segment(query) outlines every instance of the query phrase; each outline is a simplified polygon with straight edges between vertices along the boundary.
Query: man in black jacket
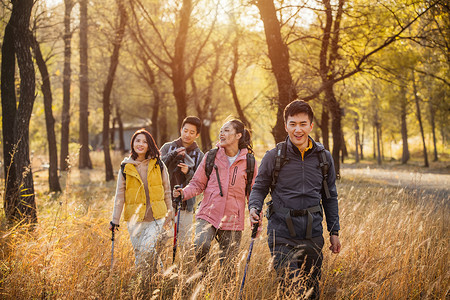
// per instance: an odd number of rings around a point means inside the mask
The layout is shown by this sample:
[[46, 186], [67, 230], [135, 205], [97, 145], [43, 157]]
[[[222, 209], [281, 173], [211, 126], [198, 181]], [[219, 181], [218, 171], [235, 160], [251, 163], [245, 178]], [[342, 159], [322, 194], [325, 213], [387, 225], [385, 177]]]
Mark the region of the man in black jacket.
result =
[[253, 224], [261, 222], [260, 217], [257, 212], [261, 210], [266, 195], [270, 192], [273, 200], [268, 203], [268, 209], [266, 215], [268, 219], [268, 244], [274, 260], [274, 266], [279, 276], [283, 289], [293, 297], [314, 298], [319, 299], [319, 282], [323, 255], [322, 250], [324, 243], [322, 224], [323, 217], [322, 206], [325, 213], [328, 231], [330, 235], [330, 250], [334, 253], [339, 253], [341, 248], [339, 237], [339, 221], [337, 192], [335, 183], [336, 177], [333, 160], [329, 151], [325, 150], [323, 146], [312, 139], [309, 135], [313, 128], [313, 111], [309, 104], [300, 100], [296, 100], [287, 105], [284, 111], [285, 130], [288, 134], [286, 141], [266, 153], [262, 160], [249, 200], [250, 220]]
[[[191, 116], [184, 118], [180, 131], [180, 137], [172, 142], [166, 143], [160, 148], [161, 158], [167, 167], [170, 176], [171, 190], [176, 185], [181, 185], [184, 187], [189, 183], [203, 158], [204, 155], [197, 145], [195, 141], [199, 136], [201, 128], [201, 121], [198, 117]], [[180, 245], [190, 242], [191, 228], [192, 228], [194, 207], [196, 199], [195, 197], [182, 202], [179, 225], [178, 238]], [[175, 209], [177, 204], [173, 203]]]

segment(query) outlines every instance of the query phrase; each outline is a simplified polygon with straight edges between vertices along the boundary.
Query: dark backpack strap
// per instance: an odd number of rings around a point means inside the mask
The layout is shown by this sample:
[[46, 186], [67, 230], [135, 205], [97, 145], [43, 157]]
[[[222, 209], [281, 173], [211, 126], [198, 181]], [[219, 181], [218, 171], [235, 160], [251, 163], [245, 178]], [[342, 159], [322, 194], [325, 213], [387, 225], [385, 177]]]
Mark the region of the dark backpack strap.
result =
[[287, 151], [287, 146], [286, 142], [281, 142], [276, 145], [276, 152], [274, 168], [272, 174], [271, 192], [274, 189], [278, 179], [279, 173], [281, 169], [287, 162], [289, 160], [286, 155]]
[[211, 149], [207, 154], [205, 165], [205, 172], [208, 179], [209, 182], [210, 176], [210, 175], [212, 172], [214, 165], [215, 159], [218, 149], [219, 148], [213, 148], [215, 149]]
[[126, 179], [126, 175], [124, 171], [124, 170], [126, 163], [122, 163], [121, 166], [121, 172], [124, 179], [125, 181]]
[[322, 171], [323, 179], [322, 187], [325, 193], [326, 199], [329, 199], [331, 196], [329, 190], [328, 183], [327, 185], [329, 167], [329, 163], [327, 159], [325, 149], [323, 149], [319, 151], [319, 161], [320, 161], [319, 165]]
[[160, 157], [155, 158], [157, 159], [157, 161], [155, 165], [155, 167], [157, 163], [160, 167], [160, 171], [162, 175], [162, 173], [164, 168], [164, 165], [160, 158]]
[[253, 154], [251, 153], [247, 153], [247, 158], [246, 156], [247, 162], [247, 166], [246, 170], [247, 176], [246, 191], [246, 195], [249, 196], [251, 191], [251, 186], [254, 174], [255, 162], [255, 158]]

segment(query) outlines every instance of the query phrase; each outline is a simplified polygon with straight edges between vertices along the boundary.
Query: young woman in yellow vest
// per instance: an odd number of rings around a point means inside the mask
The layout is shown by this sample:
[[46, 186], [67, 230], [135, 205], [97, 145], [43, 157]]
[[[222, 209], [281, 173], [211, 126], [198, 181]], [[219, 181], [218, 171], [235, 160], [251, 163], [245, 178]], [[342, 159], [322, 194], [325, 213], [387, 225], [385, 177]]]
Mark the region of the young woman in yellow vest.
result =
[[123, 160], [118, 176], [114, 207], [112, 218], [110, 225], [110, 230], [117, 230], [122, 211], [126, 222], [130, 237], [135, 253], [135, 262], [136, 266], [144, 266], [148, 263], [155, 251], [156, 244], [164, 229], [168, 229], [173, 218], [171, 192], [168, 172], [163, 162], [159, 160], [160, 153], [151, 134], [143, 128], [134, 133], [131, 140], [131, 155]]

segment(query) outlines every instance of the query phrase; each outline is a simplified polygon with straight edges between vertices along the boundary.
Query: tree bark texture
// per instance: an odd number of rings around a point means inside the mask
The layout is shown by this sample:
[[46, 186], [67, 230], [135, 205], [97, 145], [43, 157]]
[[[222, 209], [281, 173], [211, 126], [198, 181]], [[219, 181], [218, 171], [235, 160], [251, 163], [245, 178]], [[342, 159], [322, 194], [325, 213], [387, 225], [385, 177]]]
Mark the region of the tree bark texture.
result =
[[419, 124], [420, 130], [423, 146], [424, 163], [425, 167], [429, 167], [429, 163], [428, 159], [427, 152], [425, 137], [423, 126], [423, 124], [421, 116], [420, 101], [415, 80], [415, 74], [413, 69], [412, 74], [413, 91], [416, 107], [416, 114]]
[[46, 64], [41, 52], [39, 44], [30, 31], [30, 40], [32, 40], [32, 44], [35, 56], [37, 66], [38, 66], [42, 79], [42, 84], [41, 88], [44, 99], [44, 107], [49, 153], [49, 188], [51, 192], [61, 192], [61, 188], [58, 175], [58, 159], [56, 139], [55, 128], [54, 130], [55, 120], [53, 116], [52, 106], [53, 100], [52, 95], [50, 78]]
[[173, 91], [177, 106], [178, 118], [178, 127], [181, 128], [182, 122], [187, 115], [187, 104], [186, 85], [185, 62], [185, 51], [188, 31], [192, 10], [192, 0], [184, 0], [180, 12], [180, 19], [178, 33], [175, 42], [175, 48], [173, 60], [171, 64], [172, 73]]
[[[235, 106], [240, 120], [245, 124], [247, 128], [251, 128], [251, 124], [246, 117], [242, 108], [240, 104], [239, 97], [238, 98], [235, 82], [235, 78], [238, 70], [239, 64], [239, 42], [240, 36], [236, 29], [236, 36], [232, 44], [233, 50], [233, 64], [229, 81], [229, 85], [232, 95]], [[216, 62], [215, 68], [219, 66], [217, 60]], [[218, 49], [216, 49], [217, 54]]]
[[60, 165], [60, 169], [64, 171], [68, 170], [69, 164], [68, 160], [69, 158], [69, 145], [70, 123], [70, 101], [71, 93], [70, 95], [71, 81], [71, 40], [72, 36], [71, 27], [71, 14], [74, 4], [74, 0], [65, 0], [64, 3], [65, 7], [64, 22], [64, 58], [63, 81], [63, 102], [61, 116], [61, 134]]
[[119, 135], [118, 133], [119, 139], [119, 150], [122, 152], [120, 153], [125, 153], [125, 149], [124, 134], [123, 123], [121, 117], [121, 112], [119, 106], [120, 105], [116, 105], [116, 114], [118, 125], [118, 129]]
[[289, 53], [288, 48], [281, 35], [281, 26], [276, 14], [276, 12], [273, 0], [260, 0], [255, 3], [260, 12], [261, 18], [264, 24], [265, 35], [268, 48], [268, 53], [272, 68], [277, 84], [278, 91], [277, 112], [277, 120], [275, 126], [272, 131], [276, 143], [283, 141], [286, 136], [283, 112], [286, 105], [297, 98], [297, 95], [294, 83], [290, 72], [289, 59]]
[[437, 143], [436, 132], [435, 112], [435, 111], [433, 102], [430, 98], [429, 104], [430, 122], [432, 132], [432, 136], [433, 142], [434, 152], [433, 150], [434, 156], [433, 161], [438, 161]]
[[359, 144], [360, 146], [359, 137], [359, 129], [358, 116], [355, 112], [354, 124], [355, 134], [355, 162], [358, 163], [359, 163], [360, 159], [359, 152]]
[[18, 18], [18, 13], [16, 8], [12, 13], [9, 21], [5, 28], [2, 50], [1, 71], [1, 89], [2, 111], [2, 126], [4, 165], [5, 182], [4, 207], [5, 213], [7, 218], [13, 214], [18, 191], [18, 179], [16, 176], [16, 163], [13, 163], [14, 153], [16, 146], [14, 135], [14, 124], [17, 111], [15, 85], [15, 63], [14, 30], [17, 26]]
[[102, 138], [105, 166], [105, 180], [107, 181], [114, 180], [114, 176], [110, 152], [110, 143], [109, 136], [111, 108], [110, 99], [114, 81], [115, 75], [119, 61], [119, 55], [127, 20], [127, 14], [122, 0], [118, 0], [116, 1], [118, 8], [119, 22], [119, 26], [116, 30], [113, 48], [113, 52], [110, 58], [110, 65], [106, 82], [103, 93], [103, 131]]
[[[29, 37], [29, 25], [33, 1], [29, 0], [13, 1], [11, 17], [5, 30], [5, 36], [2, 51], [2, 104], [3, 122], [11, 122], [3, 128], [5, 165], [7, 169], [5, 173], [7, 177], [11, 176], [12, 184], [10, 184], [10, 179], [6, 180], [6, 186], [4, 204], [6, 218], [12, 222], [23, 220], [29, 223], [37, 223], [37, 218], [33, 179], [29, 154], [29, 123], [35, 98], [35, 74], [31, 52], [31, 41]], [[20, 77], [20, 94], [18, 107], [16, 107], [14, 76], [15, 56], [17, 59]]]
[[88, 0], [79, 0], [80, 10], [80, 40], [79, 44], [80, 56], [80, 72], [79, 76], [80, 86], [80, 91], [79, 108], [80, 112], [79, 121], [79, 142], [81, 146], [79, 156], [79, 168], [83, 169], [87, 168], [92, 169], [92, 165], [89, 153], [89, 131], [88, 120], [89, 112], [88, 112], [89, 96], [88, 61]]
[[326, 104], [323, 104], [322, 107], [322, 114], [320, 127], [322, 132], [323, 144], [325, 148], [329, 150], [330, 149], [329, 142], [329, 117], [328, 108]]
[[410, 155], [408, 143], [408, 139], [407, 120], [406, 121], [407, 113], [407, 104], [408, 106], [405, 87], [401, 86], [400, 97], [400, 106], [401, 104], [400, 111], [401, 124], [402, 146], [402, 161], [401, 159], [402, 164], [406, 164], [410, 158]]

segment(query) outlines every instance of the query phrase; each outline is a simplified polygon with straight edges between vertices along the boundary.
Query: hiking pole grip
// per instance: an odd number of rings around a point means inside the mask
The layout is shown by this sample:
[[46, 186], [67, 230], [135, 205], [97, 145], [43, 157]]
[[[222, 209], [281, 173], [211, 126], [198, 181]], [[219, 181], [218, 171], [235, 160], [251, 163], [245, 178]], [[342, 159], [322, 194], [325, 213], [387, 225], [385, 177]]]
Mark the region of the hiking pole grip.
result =
[[[174, 236], [173, 255], [173, 262], [175, 261], [177, 248], [178, 240], [179, 227], [180, 219], [181, 204], [182, 198], [181, 191], [180, 194], [177, 198], [176, 202], [177, 208], [176, 214], [177, 220], [175, 224], [174, 225]], [[179, 189], [183, 187], [180, 185], [176, 185], [175, 184], [174, 189], [178, 190]]]
[[[253, 224], [251, 236], [252, 239], [256, 238], [256, 237], [258, 230], [259, 224], [259, 220], [258, 223]], [[260, 214], [260, 210], [256, 210], [257, 215], [259, 216]]]

